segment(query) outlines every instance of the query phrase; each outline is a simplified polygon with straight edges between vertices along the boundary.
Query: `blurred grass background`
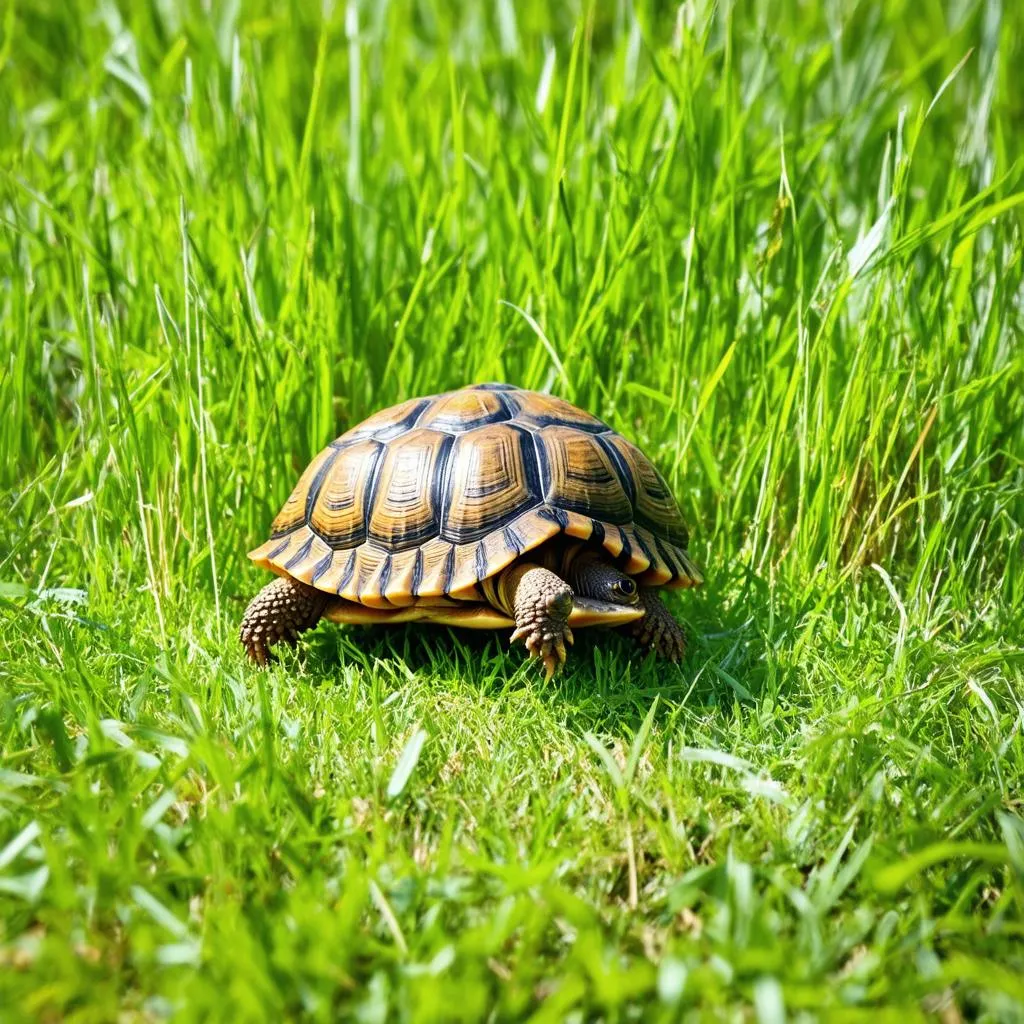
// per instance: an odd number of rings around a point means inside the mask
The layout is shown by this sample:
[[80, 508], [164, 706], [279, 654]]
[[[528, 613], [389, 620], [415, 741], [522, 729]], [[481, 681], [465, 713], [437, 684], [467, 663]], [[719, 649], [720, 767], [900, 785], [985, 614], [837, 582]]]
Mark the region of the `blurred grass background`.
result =
[[[778, 1020], [807, 1011], [1016, 1020], [1022, 1011], [1024, 508], [1022, 173], [1024, 7], [995, 1], [821, 2], [494, 4], [12, 0], [3, 7], [0, 86], [0, 1016], [49, 1019], [480, 1018], [605, 1019], [696, 1014]], [[692, 652], [682, 669], [637, 661], [615, 637], [580, 641], [564, 677], [545, 688], [504, 641], [425, 629], [366, 632], [325, 628], [268, 675], [245, 667], [234, 635], [245, 600], [265, 581], [245, 560], [313, 452], [381, 405], [483, 379], [551, 390], [598, 414], [649, 452], [675, 487], [709, 583], [673, 605], [690, 625]]]

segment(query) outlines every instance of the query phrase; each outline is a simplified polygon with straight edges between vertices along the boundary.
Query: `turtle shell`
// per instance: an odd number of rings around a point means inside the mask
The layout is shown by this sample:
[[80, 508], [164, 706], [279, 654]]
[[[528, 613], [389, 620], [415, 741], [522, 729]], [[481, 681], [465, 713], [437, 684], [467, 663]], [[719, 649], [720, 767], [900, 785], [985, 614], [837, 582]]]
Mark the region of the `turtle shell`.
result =
[[559, 534], [601, 545], [621, 568], [645, 585], [693, 586], [703, 579], [687, 553], [688, 533], [667, 483], [643, 453], [603, 422], [559, 398], [502, 384], [482, 384], [439, 395], [410, 400], [375, 414], [334, 441], [313, 459], [274, 521], [270, 540], [249, 554], [257, 564], [352, 601], [378, 608], [410, 605], [425, 597], [482, 600], [477, 584]]

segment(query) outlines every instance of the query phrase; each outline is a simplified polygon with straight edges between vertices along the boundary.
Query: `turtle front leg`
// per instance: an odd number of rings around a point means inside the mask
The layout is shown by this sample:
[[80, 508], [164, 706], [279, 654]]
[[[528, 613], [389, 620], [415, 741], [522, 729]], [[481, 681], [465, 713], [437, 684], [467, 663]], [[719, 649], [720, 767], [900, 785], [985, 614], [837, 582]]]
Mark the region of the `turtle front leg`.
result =
[[684, 655], [686, 650], [686, 639], [685, 632], [662, 601], [655, 588], [640, 588], [639, 602], [644, 611], [644, 616], [633, 623], [621, 628], [630, 635], [646, 650], [654, 650], [659, 657], [675, 662], [679, 661]]
[[294, 647], [300, 633], [313, 628], [319, 621], [330, 599], [329, 595], [313, 587], [289, 577], [279, 577], [261, 589], [249, 604], [242, 619], [239, 637], [250, 659], [263, 667], [275, 658], [270, 648], [282, 640]]
[[565, 644], [573, 644], [573, 635], [567, 623], [573, 607], [573, 591], [566, 582], [550, 570], [528, 563], [521, 563], [511, 567], [504, 572], [499, 582], [499, 592], [507, 609], [513, 613], [516, 626], [511, 638], [512, 643], [522, 639], [531, 658], [540, 658], [545, 666], [545, 677], [549, 680], [566, 658]]

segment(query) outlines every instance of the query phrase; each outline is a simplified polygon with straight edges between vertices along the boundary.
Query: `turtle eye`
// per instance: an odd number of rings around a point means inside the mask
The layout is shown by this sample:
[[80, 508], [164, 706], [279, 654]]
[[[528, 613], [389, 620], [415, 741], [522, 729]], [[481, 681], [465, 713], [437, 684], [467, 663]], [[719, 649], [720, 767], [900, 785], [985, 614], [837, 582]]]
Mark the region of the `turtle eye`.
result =
[[635, 582], [630, 578], [626, 578], [616, 582], [613, 586], [613, 590], [622, 597], [629, 598], [635, 597], [637, 590]]

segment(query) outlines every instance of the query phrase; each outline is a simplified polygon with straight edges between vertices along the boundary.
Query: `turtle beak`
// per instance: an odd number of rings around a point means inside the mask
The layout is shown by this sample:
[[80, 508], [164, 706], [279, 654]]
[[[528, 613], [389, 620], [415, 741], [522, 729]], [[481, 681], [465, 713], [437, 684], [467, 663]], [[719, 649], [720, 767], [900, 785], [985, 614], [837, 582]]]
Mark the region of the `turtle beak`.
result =
[[580, 597], [575, 597], [573, 607], [569, 617], [569, 625], [573, 628], [593, 626], [619, 626], [635, 621], [643, 617], [644, 609], [638, 605], [629, 606]]

